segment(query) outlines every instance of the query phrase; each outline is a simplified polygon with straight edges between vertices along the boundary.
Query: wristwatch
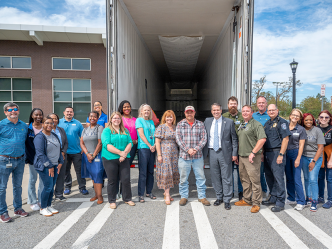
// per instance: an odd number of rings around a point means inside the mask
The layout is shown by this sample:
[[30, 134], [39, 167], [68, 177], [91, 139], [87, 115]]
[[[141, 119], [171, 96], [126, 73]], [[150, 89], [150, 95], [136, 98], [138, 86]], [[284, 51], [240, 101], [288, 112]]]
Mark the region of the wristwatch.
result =
[[316, 163], [315, 159], [314, 161], [313, 159], [312, 162]]
[[279, 153], [279, 156], [284, 156], [284, 154], [283, 153]]

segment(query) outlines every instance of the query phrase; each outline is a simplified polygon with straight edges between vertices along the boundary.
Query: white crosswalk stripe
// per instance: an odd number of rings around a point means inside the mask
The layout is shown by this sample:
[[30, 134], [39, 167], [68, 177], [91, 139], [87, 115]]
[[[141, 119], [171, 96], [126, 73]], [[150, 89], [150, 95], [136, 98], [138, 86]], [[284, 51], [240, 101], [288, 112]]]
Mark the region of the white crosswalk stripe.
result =
[[285, 212], [291, 217], [318, 240], [324, 245], [328, 248], [331, 249], [332, 247], [332, 238], [329, 236], [313, 223], [310, 221], [297, 211], [293, 209], [290, 205], [286, 205], [286, 207]]
[[[190, 234], [195, 233], [198, 238], [200, 248], [218, 248], [216, 237], [220, 235], [214, 233], [210, 220], [216, 217], [209, 217], [207, 212], [209, 208], [215, 207], [205, 207], [195, 198], [189, 198], [191, 210], [186, 208], [187, 212], [192, 212], [194, 222], [196, 227], [184, 227], [191, 230]], [[51, 248], [57, 245], [57, 243], [67, 232], [70, 233], [72, 226], [80, 220], [94, 203], [89, 201], [89, 198], [72, 198], [67, 200], [68, 203], [77, 202], [83, 203], [75, 210], [63, 221], [47, 236], [38, 244], [33, 248]], [[166, 206], [166, 213], [163, 229], [162, 249], [177, 249], [181, 247], [181, 229], [185, 228], [180, 225], [180, 208], [178, 198], [170, 204], [172, 205], [162, 206], [158, 205], [162, 213]], [[259, 215], [263, 216], [267, 223], [262, 223], [262, 228], [269, 224], [276, 232], [274, 239], [280, 236], [291, 249], [305, 248], [310, 248], [292, 230], [282, 220], [286, 215], [281, 216], [272, 212], [268, 207], [262, 206]], [[116, 222], [115, 217], [112, 213], [118, 211], [109, 208], [109, 204], [106, 202], [99, 212], [79, 236], [73, 244], [67, 246], [75, 249], [88, 248], [93, 239], [102, 229], [107, 222]], [[308, 235], [311, 234], [317, 242], [319, 242], [327, 248], [332, 249], [332, 238], [325, 232], [317, 226], [311, 221], [299, 212], [294, 210], [291, 206], [286, 205], [285, 213], [292, 219], [297, 222], [298, 227], [303, 227]], [[155, 200], [147, 199], [149, 203], [163, 202], [162, 197]], [[233, 211], [227, 212], [223, 215], [229, 215]], [[216, 199], [208, 198], [211, 203]], [[108, 200], [105, 197], [104, 201]]]

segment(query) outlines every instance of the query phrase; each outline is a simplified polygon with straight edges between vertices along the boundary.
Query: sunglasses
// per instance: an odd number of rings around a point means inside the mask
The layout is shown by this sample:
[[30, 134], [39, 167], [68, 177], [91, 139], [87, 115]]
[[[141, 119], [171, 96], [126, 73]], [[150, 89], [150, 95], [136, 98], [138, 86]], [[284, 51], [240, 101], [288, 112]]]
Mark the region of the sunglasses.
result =
[[14, 109], [7, 109], [7, 112], [18, 111], [20, 109], [16, 108], [12, 108]]
[[328, 117], [324, 116], [326, 117], [322, 116], [319, 116], [320, 119], [327, 119], [331, 118], [327, 116]]

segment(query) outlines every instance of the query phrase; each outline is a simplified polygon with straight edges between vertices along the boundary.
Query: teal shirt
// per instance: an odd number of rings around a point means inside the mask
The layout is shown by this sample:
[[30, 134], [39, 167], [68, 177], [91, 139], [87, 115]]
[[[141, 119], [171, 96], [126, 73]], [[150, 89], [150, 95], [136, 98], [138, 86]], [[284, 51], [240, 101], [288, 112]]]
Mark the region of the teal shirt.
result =
[[[146, 120], [142, 118], [137, 118], [136, 122], [135, 123], [136, 130], [139, 128], [143, 128], [144, 134], [147, 140], [150, 144], [152, 146], [154, 146], [155, 142], [155, 138], [154, 136], [155, 130], [155, 126], [153, 121], [151, 120]], [[143, 149], [141, 148], [149, 149], [149, 147], [143, 142], [138, 133], [138, 149]]]
[[[124, 135], [116, 133], [112, 133], [109, 127], [108, 127], [103, 130], [101, 137], [102, 145], [102, 157], [103, 157], [108, 160], [118, 159], [121, 157], [117, 154], [112, 153], [107, 150], [107, 145], [109, 144], [113, 146], [123, 152], [129, 143], [133, 146], [132, 140], [129, 133], [127, 129], [126, 130], [126, 135]], [[127, 158], [130, 158], [130, 153], [128, 153]]]
[[67, 154], [76, 154], [81, 153], [80, 140], [81, 135], [83, 130], [83, 127], [81, 123], [77, 120], [73, 118], [72, 119], [71, 121], [67, 121], [65, 118], [61, 118], [59, 122], [58, 126], [64, 129], [66, 133], [68, 142], [68, 145]]

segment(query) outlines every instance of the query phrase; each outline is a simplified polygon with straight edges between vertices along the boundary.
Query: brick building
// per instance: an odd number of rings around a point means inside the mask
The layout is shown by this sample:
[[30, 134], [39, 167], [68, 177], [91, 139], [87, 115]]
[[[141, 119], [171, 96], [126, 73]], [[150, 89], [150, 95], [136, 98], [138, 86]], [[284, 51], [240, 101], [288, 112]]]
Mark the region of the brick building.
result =
[[[55, 111], [61, 118], [64, 107], [70, 105], [75, 108], [75, 118], [84, 123], [88, 113], [91, 109], [94, 101], [101, 100], [105, 113], [107, 109], [106, 62], [106, 40], [105, 29], [97, 28], [79, 28], [33, 25], [18, 25], [0, 24], [0, 103], [1, 107], [7, 102], [12, 101], [17, 103], [20, 107], [20, 119], [26, 122], [32, 109], [37, 107], [42, 109], [45, 115]], [[6, 118], [2, 110], [1, 111], [0, 119]]]

